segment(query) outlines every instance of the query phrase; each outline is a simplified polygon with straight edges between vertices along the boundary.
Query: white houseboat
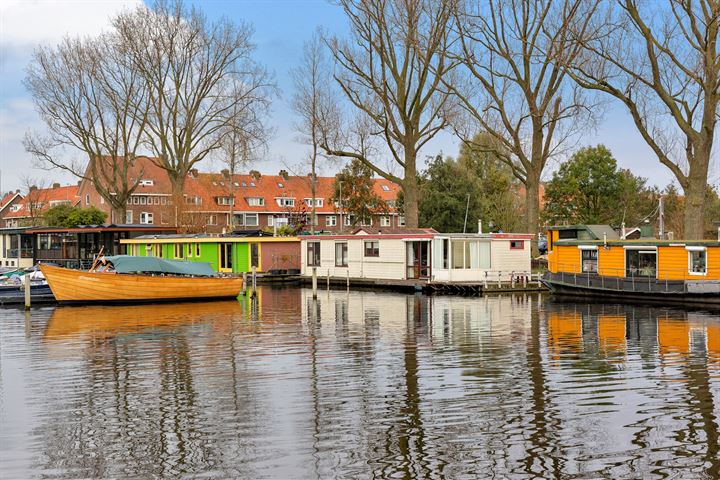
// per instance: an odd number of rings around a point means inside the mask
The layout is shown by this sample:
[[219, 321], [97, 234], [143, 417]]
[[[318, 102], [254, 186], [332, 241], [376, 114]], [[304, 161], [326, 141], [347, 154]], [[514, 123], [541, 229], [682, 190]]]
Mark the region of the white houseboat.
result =
[[531, 269], [531, 234], [502, 233], [448, 234], [429, 229], [383, 229], [379, 231], [365, 227], [361, 227], [347, 235], [310, 235], [301, 237], [301, 274], [306, 277], [312, 276], [314, 268], [319, 278], [327, 277], [380, 283], [413, 281], [429, 283], [475, 283], [498, 282], [509, 283], [524, 277], [529, 277]]

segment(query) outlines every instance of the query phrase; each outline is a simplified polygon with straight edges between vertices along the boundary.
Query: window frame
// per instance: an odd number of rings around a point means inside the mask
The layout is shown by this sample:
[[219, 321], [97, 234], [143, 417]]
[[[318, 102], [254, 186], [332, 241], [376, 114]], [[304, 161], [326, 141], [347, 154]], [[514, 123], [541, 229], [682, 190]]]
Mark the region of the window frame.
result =
[[306, 265], [309, 267], [320, 267], [321, 262], [320, 253], [320, 241], [308, 241], [306, 248]]
[[[707, 251], [706, 247], [686, 247], [688, 258], [688, 274], [692, 276], [706, 276], [708, 269], [708, 258]], [[700, 253], [704, 256], [704, 271], [693, 271], [693, 254]]]
[[[335, 242], [335, 267], [345, 268], [349, 267], [348, 266], [348, 242]], [[340, 253], [340, 257], [338, 257], [338, 253]], [[340, 247], [340, 250], [337, 248]]]
[[379, 240], [368, 240], [363, 242], [363, 247], [364, 257], [369, 258], [379, 258], [380, 252]]
[[[510, 240], [509, 245], [510, 250], [525, 250], [525, 240]], [[514, 244], [520, 243], [520, 246], [514, 246]]]

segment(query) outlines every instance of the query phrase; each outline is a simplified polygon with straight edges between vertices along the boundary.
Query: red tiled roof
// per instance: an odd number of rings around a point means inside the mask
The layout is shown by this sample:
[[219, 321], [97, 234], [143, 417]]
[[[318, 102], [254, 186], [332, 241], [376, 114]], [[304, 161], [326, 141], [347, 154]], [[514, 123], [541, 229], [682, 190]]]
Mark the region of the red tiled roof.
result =
[[22, 199], [22, 195], [18, 192], [9, 192], [0, 199], [0, 211], [1, 211], [17, 196], [19, 196], [21, 200]]
[[79, 201], [77, 185], [64, 186], [38, 189], [34, 189], [28, 192], [26, 196], [18, 203], [19, 209], [16, 211], [8, 211], [4, 218], [8, 219], [15, 218], [24, 218], [31, 215], [31, 209], [28, 208], [30, 203], [40, 203], [41, 205], [37, 212], [32, 212], [39, 214], [61, 202], [68, 202], [72, 205], [76, 205]]
[[[305, 200], [311, 198], [310, 176], [290, 176], [286, 178], [276, 175], [262, 175], [256, 178], [248, 174], [235, 174], [232, 179], [221, 173], [190, 173], [186, 179], [183, 192], [189, 197], [201, 197], [201, 204], [192, 206], [192, 211], [215, 212], [227, 212], [230, 206], [218, 204], [217, 197], [228, 197], [232, 187], [235, 200], [234, 210], [238, 212], [271, 212], [284, 213], [289, 210], [297, 210]], [[171, 186], [167, 172], [156, 164], [148, 157], [138, 157], [129, 172], [130, 180], [142, 179], [153, 180], [153, 185], [139, 185], [134, 194], [163, 195], [171, 195]], [[332, 196], [335, 177], [317, 177], [316, 198], [323, 200], [323, 207], [316, 207], [317, 213], [335, 213], [334, 203], [329, 200]], [[385, 201], [396, 200], [400, 189], [398, 185], [384, 179], [375, 179], [375, 192]], [[277, 199], [282, 197], [295, 198], [295, 207], [283, 207], [277, 204]], [[250, 206], [247, 198], [264, 198], [264, 206]]]

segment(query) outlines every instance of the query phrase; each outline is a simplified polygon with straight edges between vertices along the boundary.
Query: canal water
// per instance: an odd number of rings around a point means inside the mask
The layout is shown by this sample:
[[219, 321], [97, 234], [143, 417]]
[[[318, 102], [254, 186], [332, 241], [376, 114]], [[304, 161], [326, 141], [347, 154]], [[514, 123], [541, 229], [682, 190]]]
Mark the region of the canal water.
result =
[[263, 289], [256, 301], [114, 307], [63, 307], [0, 311], [0, 478], [437, 478], [664, 478], [717, 478], [720, 474], [718, 426], [720, 407], [720, 321], [715, 314], [667, 308], [557, 302], [540, 295], [471, 298], [368, 292], [322, 291], [315, 303], [308, 289]]

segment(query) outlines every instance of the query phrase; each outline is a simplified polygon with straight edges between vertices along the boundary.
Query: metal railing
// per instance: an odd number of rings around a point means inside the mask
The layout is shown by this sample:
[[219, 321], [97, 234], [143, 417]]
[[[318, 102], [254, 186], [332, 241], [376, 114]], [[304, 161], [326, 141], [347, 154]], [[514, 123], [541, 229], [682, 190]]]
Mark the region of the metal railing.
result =
[[600, 268], [601, 273], [594, 271], [582, 271], [581, 264], [559, 264], [551, 261], [550, 267], [557, 272], [553, 273], [549, 271], [544, 275], [546, 280], [570, 286], [627, 292], [654, 293], [668, 293], [673, 294], [688, 293], [688, 284], [707, 283], [717, 283], [720, 291], [720, 282], [708, 280], [705, 272], [691, 272], [686, 269], [663, 269], [658, 273], [657, 268], [634, 269], [630, 268]]

